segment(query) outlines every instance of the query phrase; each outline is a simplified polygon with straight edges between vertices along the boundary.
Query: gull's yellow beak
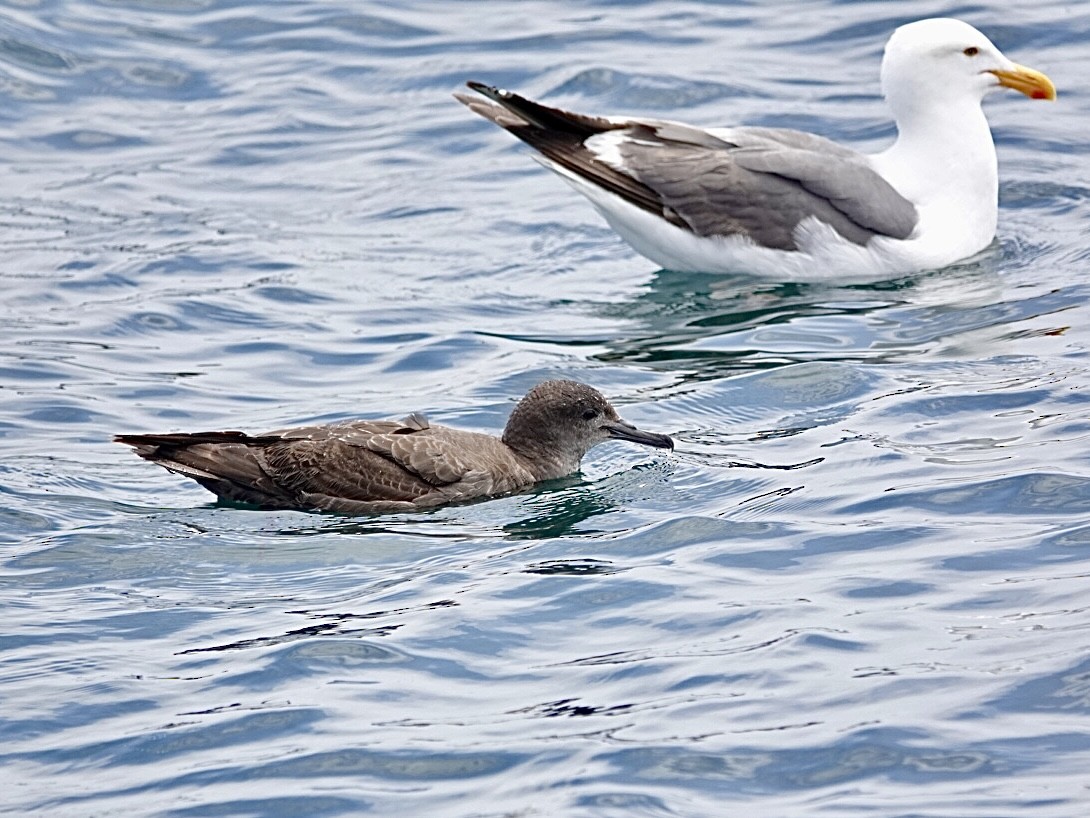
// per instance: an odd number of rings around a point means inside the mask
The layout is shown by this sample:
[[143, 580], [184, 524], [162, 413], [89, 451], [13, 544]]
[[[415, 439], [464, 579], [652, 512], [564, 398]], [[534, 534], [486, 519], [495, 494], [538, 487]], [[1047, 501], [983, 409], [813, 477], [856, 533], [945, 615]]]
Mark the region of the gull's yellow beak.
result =
[[998, 77], [1000, 85], [1016, 90], [1034, 99], [1043, 99], [1052, 101], [1056, 99], [1056, 88], [1050, 79], [1044, 74], [1031, 68], [1015, 64], [1011, 70], [992, 70], [988, 72]]

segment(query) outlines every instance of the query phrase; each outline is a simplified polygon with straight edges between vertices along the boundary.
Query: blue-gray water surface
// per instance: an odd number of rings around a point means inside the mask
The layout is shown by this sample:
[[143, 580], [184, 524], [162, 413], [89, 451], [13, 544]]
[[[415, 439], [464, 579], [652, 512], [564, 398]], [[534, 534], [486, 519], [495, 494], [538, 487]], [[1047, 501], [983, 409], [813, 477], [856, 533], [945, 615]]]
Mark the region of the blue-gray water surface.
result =
[[[720, 816], [1083, 816], [1090, 810], [1090, 295], [1089, 7], [1058, 2], [583, 2], [13, 0], [0, 7], [0, 607], [0, 813], [48, 816]], [[896, 24], [931, 15], [963, 16], [1016, 60], [1049, 72], [1061, 91], [1054, 105], [1006, 92], [987, 101], [1001, 162], [1000, 233], [984, 256], [951, 269], [865, 285], [806, 285], [661, 271], [625, 247], [582, 200], [513, 140], [450, 98], [466, 79], [486, 80], [583, 111], [805, 128], [874, 151], [893, 135], [876, 81], [882, 45]], [[120, 432], [279, 427], [298, 422], [427, 412], [432, 420], [494, 433], [529, 386], [557, 375], [594, 383], [636, 424], [676, 436], [674, 455], [611, 443], [593, 451], [580, 474], [515, 496], [427, 513], [356, 518], [219, 506], [198, 485], [142, 461], [109, 439]]]

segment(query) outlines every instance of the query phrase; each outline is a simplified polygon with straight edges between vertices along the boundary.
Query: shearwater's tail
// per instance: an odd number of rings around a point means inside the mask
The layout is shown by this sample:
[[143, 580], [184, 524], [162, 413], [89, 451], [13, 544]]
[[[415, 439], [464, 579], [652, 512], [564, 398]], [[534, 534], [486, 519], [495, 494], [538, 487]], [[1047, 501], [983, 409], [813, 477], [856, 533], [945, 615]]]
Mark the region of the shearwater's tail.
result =
[[138, 455], [171, 471], [191, 478], [221, 498], [261, 505], [279, 505], [285, 500], [285, 493], [263, 468], [259, 454], [262, 448], [279, 438], [253, 437], [237, 431], [213, 432], [118, 435], [113, 440], [133, 447]]

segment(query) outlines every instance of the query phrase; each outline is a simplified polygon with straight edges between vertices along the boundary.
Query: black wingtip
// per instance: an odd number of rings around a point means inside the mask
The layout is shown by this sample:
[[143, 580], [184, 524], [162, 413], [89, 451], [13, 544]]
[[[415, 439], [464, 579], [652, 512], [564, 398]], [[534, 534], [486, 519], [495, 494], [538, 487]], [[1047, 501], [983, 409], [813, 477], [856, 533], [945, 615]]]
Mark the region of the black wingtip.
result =
[[491, 85], [473, 80], [466, 81], [466, 86], [472, 90], [494, 101], [499, 102], [508, 94], [503, 90]]
[[113, 436], [113, 442], [131, 446], [145, 445], [147, 441], [145, 436], [137, 435], [118, 434]]

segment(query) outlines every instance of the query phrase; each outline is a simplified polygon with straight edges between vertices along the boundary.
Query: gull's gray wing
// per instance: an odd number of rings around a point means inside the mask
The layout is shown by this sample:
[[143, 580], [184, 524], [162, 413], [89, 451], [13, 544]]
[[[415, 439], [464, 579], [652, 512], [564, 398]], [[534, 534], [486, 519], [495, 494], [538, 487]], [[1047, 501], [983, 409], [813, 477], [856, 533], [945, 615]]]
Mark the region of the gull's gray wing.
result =
[[911, 234], [917, 222], [916, 208], [877, 173], [864, 156], [815, 135], [782, 129], [736, 128], [713, 133], [674, 122], [606, 119], [575, 114], [536, 103], [518, 95], [470, 82], [470, 86], [493, 102], [457, 95], [460, 101], [537, 149], [547, 160], [698, 236], [746, 236], [760, 246], [796, 251], [795, 228], [810, 216], [823, 221], [848, 240], [861, 245], [877, 234], [902, 239]]
[[856, 224], [875, 233], [905, 240], [912, 233], [918, 220], [916, 207], [880, 176], [863, 155], [820, 136], [793, 130], [749, 127], [732, 129], [731, 138], [740, 148], [732, 154], [736, 161], [748, 170], [781, 176], [798, 182], [805, 190], [825, 200]]

